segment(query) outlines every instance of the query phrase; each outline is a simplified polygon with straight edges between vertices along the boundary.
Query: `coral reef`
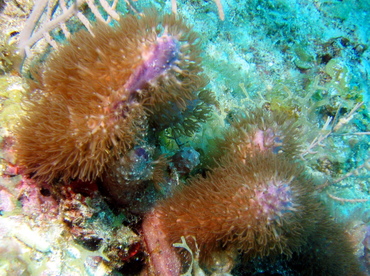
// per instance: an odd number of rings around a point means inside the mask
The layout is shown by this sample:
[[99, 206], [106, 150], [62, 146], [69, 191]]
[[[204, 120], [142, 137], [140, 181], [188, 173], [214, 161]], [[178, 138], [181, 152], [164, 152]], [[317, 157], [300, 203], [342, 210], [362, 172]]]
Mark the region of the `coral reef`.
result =
[[224, 2], [225, 19], [220, 1], [216, 1], [222, 21], [217, 16], [216, 5], [211, 1], [177, 1], [179, 15], [161, 15], [176, 1], [86, 1], [10, 0], [0, 4], [0, 146], [0, 273], [15, 275], [190, 275], [230, 276], [249, 275], [361, 275], [369, 273], [369, 156], [369, 38], [370, 22], [366, 0], [330, 1], [259, 0]]

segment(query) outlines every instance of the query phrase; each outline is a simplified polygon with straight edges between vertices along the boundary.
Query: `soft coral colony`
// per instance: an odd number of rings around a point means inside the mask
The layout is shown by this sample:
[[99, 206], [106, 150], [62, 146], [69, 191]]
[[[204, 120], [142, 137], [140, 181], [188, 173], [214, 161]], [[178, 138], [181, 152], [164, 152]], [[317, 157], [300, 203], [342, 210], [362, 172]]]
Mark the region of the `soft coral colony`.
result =
[[[187, 269], [190, 257], [184, 249], [177, 249], [172, 245], [184, 239], [193, 253], [199, 251], [199, 262], [204, 271], [211, 274], [217, 265], [219, 256], [229, 256], [233, 265], [240, 267], [242, 263], [258, 258], [273, 262], [279, 259], [299, 275], [361, 275], [350, 244], [340, 227], [336, 225], [313, 195], [311, 182], [299, 165], [296, 157], [299, 150], [299, 125], [289, 116], [266, 110], [247, 111], [239, 116], [225, 133], [225, 138], [217, 141], [219, 152], [203, 153], [204, 164], [199, 165], [199, 154], [193, 149], [181, 150], [171, 158], [164, 157], [162, 131], [169, 130], [174, 139], [192, 135], [209, 116], [215, 103], [212, 93], [205, 89], [207, 82], [201, 67], [199, 37], [176, 15], [159, 16], [155, 11], [147, 11], [139, 17], [127, 14], [114, 28], [99, 24], [92, 29], [93, 36], [85, 31], [80, 31], [66, 44], [52, 54], [42, 68], [32, 71], [32, 79], [25, 104], [27, 113], [22, 119], [17, 130], [17, 157], [24, 174], [39, 181], [57, 185], [76, 180], [98, 182], [101, 190], [120, 206], [127, 206], [151, 183], [159, 190], [158, 194], [168, 193], [149, 211], [143, 207], [139, 213], [143, 217], [142, 230], [143, 245], [148, 254], [147, 265], [142, 273], [149, 275], [179, 275]], [[173, 189], [159, 189], [163, 182], [173, 182], [167, 171], [187, 167], [186, 173], [177, 172], [185, 183]], [[189, 172], [197, 165], [200, 172], [209, 171], [201, 175], [190, 177]]]
[[83, 180], [93, 180], [101, 176], [108, 163], [115, 159], [133, 146], [135, 140], [142, 135], [148, 121], [156, 121], [155, 117], [160, 115], [156, 112], [171, 102], [171, 108], [178, 111], [178, 117], [185, 111], [187, 102], [194, 101], [206, 82], [200, 71], [196, 36], [180, 21], [171, 16], [160, 18], [153, 14], [148, 14], [139, 19], [133, 16], [126, 16], [115, 29], [102, 25], [94, 28], [95, 39], [86, 31], [79, 32], [69, 43], [53, 54], [46, 63], [43, 70], [34, 74], [27, 106], [28, 114], [23, 119], [18, 130], [18, 157], [20, 164], [25, 167], [26, 172], [41, 180], [50, 181], [61, 177], [65, 180], [76, 178]]

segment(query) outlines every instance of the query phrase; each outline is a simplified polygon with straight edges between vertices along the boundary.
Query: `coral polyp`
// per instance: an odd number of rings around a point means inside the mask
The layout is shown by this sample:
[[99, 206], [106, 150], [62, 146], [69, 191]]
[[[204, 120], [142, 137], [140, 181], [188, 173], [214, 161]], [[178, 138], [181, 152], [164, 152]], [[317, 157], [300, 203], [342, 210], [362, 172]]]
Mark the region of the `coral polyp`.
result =
[[283, 112], [277, 111], [272, 111], [264, 109], [257, 109], [246, 112], [242, 112], [236, 115], [231, 123], [231, 127], [226, 131], [225, 136], [219, 143], [220, 152], [219, 155], [230, 154], [234, 154], [239, 159], [245, 159], [258, 152], [269, 152], [290, 159], [296, 159], [299, 153], [301, 145], [301, 136], [300, 131], [301, 127], [297, 119]]
[[108, 163], [117, 159], [135, 144], [135, 141], [141, 137], [147, 124], [147, 116], [155, 116], [156, 111], [163, 110], [162, 101], [166, 106], [169, 101], [180, 109], [186, 108], [186, 99], [194, 99], [197, 94], [196, 89], [202, 89], [206, 83], [205, 78], [199, 74], [202, 70], [199, 64], [197, 36], [175, 15], [158, 16], [154, 11], [148, 11], [140, 17], [128, 15], [121, 19], [118, 26], [111, 27], [98, 23], [92, 30], [93, 36], [86, 31], [81, 31], [51, 55], [42, 69], [33, 71], [33, 78], [30, 82], [30, 91], [25, 102], [27, 113], [22, 119], [17, 130], [17, 148], [19, 164], [24, 168], [24, 172], [45, 181], [61, 178], [65, 181], [71, 178], [77, 178], [85, 181], [94, 180], [102, 175]]

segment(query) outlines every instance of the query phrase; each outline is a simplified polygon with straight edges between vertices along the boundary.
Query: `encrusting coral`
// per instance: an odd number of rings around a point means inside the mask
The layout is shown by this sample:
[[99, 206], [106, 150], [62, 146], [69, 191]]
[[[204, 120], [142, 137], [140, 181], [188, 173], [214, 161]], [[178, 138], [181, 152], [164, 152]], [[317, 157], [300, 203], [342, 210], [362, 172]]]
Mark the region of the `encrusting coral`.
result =
[[[66, 181], [72, 177], [86, 181], [93, 180], [101, 176], [110, 161], [115, 160], [130, 149], [145, 131], [148, 118], [157, 116], [155, 112], [164, 110], [163, 106], [170, 102], [175, 109], [181, 111], [186, 110], [188, 102], [196, 99], [199, 91], [208, 83], [201, 73], [198, 36], [192, 31], [175, 15], [158, 16], [154, 11], [149, 10], [140, 17], [129, 15], [122, 18], [117, 26], [111, 27], [98, 23], [92, 30], [94, 37], [86, 31], [79, 32], [56, 52], [52, 53], [42, 69], [34, 70], [25, 106], [27, 113], [22, 119], [16, 132], [18, 160], [25, 173], [44, 181], [50, 181], [60, 178]], [[193, 117], [195, 110], [186, 116]]]

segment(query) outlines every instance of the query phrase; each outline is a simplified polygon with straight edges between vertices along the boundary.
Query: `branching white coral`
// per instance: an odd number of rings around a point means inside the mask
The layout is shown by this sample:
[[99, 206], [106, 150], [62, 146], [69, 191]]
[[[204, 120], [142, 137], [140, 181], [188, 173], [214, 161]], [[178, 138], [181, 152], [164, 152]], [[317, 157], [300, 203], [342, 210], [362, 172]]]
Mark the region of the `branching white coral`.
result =
[[185, 238], [182, 235], [181, 239], [181, 243], [174, 243], [173, 246], [178, 248], [182, 248], [188, 251], [191, 256], [191, 263], [186, 273], [182, 274], [182, 276], [204, 276], [206, 275], [199, 265], [199, 250], [196, 241], [195, 237], [191, 237], [193, 238], [195, 242], [196, 250], [195, 255], [188, 245]]

